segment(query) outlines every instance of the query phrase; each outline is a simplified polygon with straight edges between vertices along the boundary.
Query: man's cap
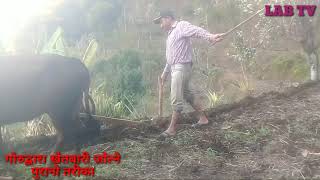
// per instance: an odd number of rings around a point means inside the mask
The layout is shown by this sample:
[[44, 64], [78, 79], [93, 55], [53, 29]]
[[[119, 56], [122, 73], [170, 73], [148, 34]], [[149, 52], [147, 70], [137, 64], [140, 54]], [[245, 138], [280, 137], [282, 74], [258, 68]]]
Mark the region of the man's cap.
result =
[[152, 21], [156, 24], [160, 24], [161, 17], [162, 18], [166, 17], [170, 17], [174, 18], [174, 14], [173, 11], [169, 10], [165, 10], [161, 11], [159, 16]]

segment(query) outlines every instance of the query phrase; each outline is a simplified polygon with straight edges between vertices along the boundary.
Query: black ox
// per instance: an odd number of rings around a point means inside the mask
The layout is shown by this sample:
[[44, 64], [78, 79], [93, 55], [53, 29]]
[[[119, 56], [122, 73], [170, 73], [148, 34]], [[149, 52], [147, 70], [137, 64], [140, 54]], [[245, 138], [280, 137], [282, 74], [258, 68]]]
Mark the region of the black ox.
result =
[[[82, 108], [91, 117], [90, 113], [94, 112], [94, 103], [89, 95], [90, 76], [88, 70], [80, 60], [56, 55], [21, 55], [19, 56], [0, 56], [0, 125], [4, 125], [19, 122], [27, 121], [46, 113], [49, 115], [57, 132], [57, 140], [53, 151], [57, 151], [61, 146], [66, 138], [72, 137], [76, 137], [76, 132], [84, 126], [94, 129], [95, 132], [100, 132], [100, 127], [98, 123], [92, 119], [83, 125], [79, 119], [79, 113]], [[91, 111], [89, 102], [91, 102], [92, 106]], [[1, 144], [3, 144], [1, 138]]]

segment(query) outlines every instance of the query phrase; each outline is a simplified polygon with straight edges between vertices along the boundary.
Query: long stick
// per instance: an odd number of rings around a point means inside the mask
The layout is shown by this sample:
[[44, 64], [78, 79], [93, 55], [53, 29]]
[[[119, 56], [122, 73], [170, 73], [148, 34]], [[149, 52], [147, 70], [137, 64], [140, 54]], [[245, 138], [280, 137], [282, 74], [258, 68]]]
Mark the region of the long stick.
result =
[[[141, 123], [138, 121], [133, 121], [129, 119], [123, 119], [110, 117], [95, 115], [91, 114], [91, 116], [97, 118], [108, 119], [118, 121], [128, 121], [136, 123]], [[86, 117], [87, 115], [87, 113], [80, 113], [80, 117]]]
[[[139, 121], [133, 121], [128, 119], [124, 119], [118, 118], [110, 117], [95, 115], [90, 115], [95, 118], [106, 119], [118, 121], [124, 121], [136, 123], [142, 123]], [[87, 117], [87, 114], [85, 113], [80, 113], [80, 117]]]
[[10, 177], [0, 176], [0, 180], [13, 180], [13, 177]]
[[163, 105], [162, 101], [163, 103], [163, 87], [160, 76], [158, 76], [158, 80], [159, 94], [159, 99], [158, 104], [159, 102], [158, 111], [159, 117], [162, 117], [163, 108], [162, 103]]
[[236, 26], [226, 32], [224, 35], [225, 36], [229, 34], [244, 24], [250, 20], [264, 10], [264, 8], [261, 9], [257, 12], [242, 22]]

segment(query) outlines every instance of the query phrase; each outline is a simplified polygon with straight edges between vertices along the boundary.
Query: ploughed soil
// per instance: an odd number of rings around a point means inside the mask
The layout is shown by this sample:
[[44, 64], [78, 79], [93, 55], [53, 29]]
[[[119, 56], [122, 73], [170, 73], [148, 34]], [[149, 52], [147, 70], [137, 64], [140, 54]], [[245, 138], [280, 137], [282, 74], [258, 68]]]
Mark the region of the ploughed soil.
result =
[[[115, 163], [95, 166], [95, 179], [307, 179], [314, 178], [320, 180], [320, 83], [316, 83], [307, 83], [297, 87], [290, 88], [284, 92], [271, 92], [262, 94], [257, 97], [248, 97], [234, 104], [223, 105], [213, 109], [208, 109], [206, 112], [210, 120], [210, 124], [200, 129], [191, 129], [191, 124], [197, 121], [193, 113], [184, 114], [179, 126], [178, 134], [174, 137], [161, 141], [156, 138], [164, 130], [146, 122], [136, 126], [111, 128], [106, 130], [103, 135], [91, 141], [89, 145], [84, 145], [82, 150], [86, 150], [91, 153], [120, 151], [122, 158], [120, 165]], [[32, 179], [31, 172], [18, 170], [17, 166], [9, 167], [2, 165], [2, 173], [17, 177], [17, 179]], [[45, 145], [52, 141], [47, 140], [29, 151], [41, 153], [49, 150]], [[80, 179], [93, 179], [83, 177]]]

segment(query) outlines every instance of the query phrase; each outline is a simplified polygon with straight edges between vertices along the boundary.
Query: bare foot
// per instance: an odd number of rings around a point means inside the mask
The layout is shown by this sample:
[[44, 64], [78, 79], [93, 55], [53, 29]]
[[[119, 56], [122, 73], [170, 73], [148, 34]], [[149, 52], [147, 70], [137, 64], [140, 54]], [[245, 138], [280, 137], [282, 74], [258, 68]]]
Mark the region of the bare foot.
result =
[[166, 131], [165, 131], [159, 135], [158, 140], [161, 140], [162, 141], [169, 137], [171, 137], [175, 136], [175, 132], [174, 134], [169, 133]]
[[164, 131], [165, 133], [171, 136], [172, 136], [176, 135], [176, 131], [167, 129], [168, 130]]
[[206, 116], [205, 115], [201, 115], [199, 119], [198, 124], [208, 124], [209, 122]]

